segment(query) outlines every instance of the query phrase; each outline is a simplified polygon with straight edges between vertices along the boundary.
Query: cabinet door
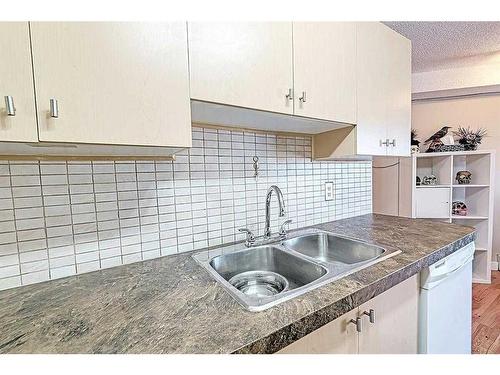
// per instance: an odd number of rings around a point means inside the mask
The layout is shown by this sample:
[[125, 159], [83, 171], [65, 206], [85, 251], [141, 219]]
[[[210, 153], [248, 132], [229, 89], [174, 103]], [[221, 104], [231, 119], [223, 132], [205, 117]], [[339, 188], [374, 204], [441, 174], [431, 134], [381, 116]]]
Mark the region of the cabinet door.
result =
[[293, 100], [287, 97], [288, 91], [293, 89], [292, 64], [292, 23], [269, 22], [261, 23], [254, 22], [246, 23], [224, 23], [194, 22], [188, 24], [190, 65], [191, 98], [199, 100], [289, 114], [293, 114]]
[[448, 218], [450, 215], [450, 188], [421, 187], [416, 189], [415, 206], [416, 218]]
[[[294, 83], [295, 91], [295, 114], [303, 116], [354, 124], [356, 120], [356, 24], [344, 22], [298, 22], [293, 24]], [[298, 99], [305, 95], [305, 101]]]
[[355, 325], [349, 322], [352, 319], [356, 320], [358, 309], [356, 308], [322, 327], [316, 330], [288, 346], [278, 352], [280, 354], [358, 354], [358, 334]]
[[[34, 22], [31, 27], [40, 141], [108, 144], [119, 144], [155, 146], [187, 147], [191, 145], [189, 87], [187, 48], [187, 31], [185, 23], [125, 23], [103, 22], [46, 23]], [[58, 100], [59, 117], [54, 119], [49, 112], [51, 98]]]
[[[411, 77], [409, 67], [410, 55], [409, 42], [401, 36], [383, 24], [376, 22], [363, 22], [357, 24], [357, 122], [358, 154], [383, 155], [389, 154], [387, 149], [391, 149], [390, 155], [409, 155], [409, 142], [411, 99], [410, 81]], [[396, 139], [396, 147], [380, 144], [387, 139], [391, 140]]]
[[[359, 354], [416, 354], [418, 341], [418, 274], [417, 274], [363, 304], [359, 308], [359, 313], [363, 318], [362, 332], [359, 335]], [[371, 308], [374, 310], [375, 318], [375, 322], [370, 324], [369, 317], [365, 315], [361, 315], [365, 311], [369, 312]]]
[[390, 78], [388, 81], [388, 92], [387, 113], [393, 114], [388, 118], [387, 125], [387, 136], [392, 144], [387, 148], [387, 154], [395, 156], [410, 156], [411, 110], [411, 41], [399, 34], [388, 29], [389, 37], [392, 41], [386, 55], [387, 63], [386, 68], [389, 72]]
[[[37, 128], [35, 112], [33, 78], [30, 52], [29, 27], [27, 22], [0, 22], [0, 49], [2, 56], [0, 59], [0, 141], [38, 142]], [[15, 110], [15, 115], [8, 115], [5, 99], [6, 96], [10, 96]]]

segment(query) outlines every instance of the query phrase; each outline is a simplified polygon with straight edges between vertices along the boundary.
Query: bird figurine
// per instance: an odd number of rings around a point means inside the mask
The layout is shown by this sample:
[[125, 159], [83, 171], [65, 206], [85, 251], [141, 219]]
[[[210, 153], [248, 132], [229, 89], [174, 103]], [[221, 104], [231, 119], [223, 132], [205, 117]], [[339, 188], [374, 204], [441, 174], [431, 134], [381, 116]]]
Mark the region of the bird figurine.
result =
[[448, 129], [452, 128], [448, 126], [445, 126], [435, 133], [424, 142], [426, 144], [432, 141], [436, 141], [440, 139], [445, 136], [448, 132]]
[[420, 143], [416, 138], [418, 135], [416, 130], [415, 129], [411, 129], [411, 146], [416, 146], [418, 147]]

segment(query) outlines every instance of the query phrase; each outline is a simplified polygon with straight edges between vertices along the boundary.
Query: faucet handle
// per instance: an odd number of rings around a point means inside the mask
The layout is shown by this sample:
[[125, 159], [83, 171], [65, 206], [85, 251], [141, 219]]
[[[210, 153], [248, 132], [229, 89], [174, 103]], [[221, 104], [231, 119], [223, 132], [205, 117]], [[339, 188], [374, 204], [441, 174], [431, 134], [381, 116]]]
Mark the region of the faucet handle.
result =
[[246, 233], [246, 245], [248, 246], [252, 245], [255, 241], [255, 236], [253, 232], [250, 229], [246, 228], [239, 228], [238, 231], [244, 233]]
[[285, 227], [291, 223], [293, 222], [291, 221], [293, 220], [289, 219], [282, 223], [282, 224], [279, 231], [279, 235], [282, 236], [286, 236], [287, 233]]

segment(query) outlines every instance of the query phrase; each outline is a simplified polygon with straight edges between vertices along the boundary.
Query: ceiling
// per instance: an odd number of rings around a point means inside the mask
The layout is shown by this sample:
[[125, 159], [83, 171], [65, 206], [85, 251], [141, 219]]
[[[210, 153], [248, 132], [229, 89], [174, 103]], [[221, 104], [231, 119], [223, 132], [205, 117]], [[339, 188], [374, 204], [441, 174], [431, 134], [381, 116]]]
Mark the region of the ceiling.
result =
[[412, 41], [412, 72], [420, 72], [447, 69], [487, 63], [493, 59], [500, 63], [500, 22], [425, 22], [406, 21], [402, 22], [383, 22], [388, 26]]

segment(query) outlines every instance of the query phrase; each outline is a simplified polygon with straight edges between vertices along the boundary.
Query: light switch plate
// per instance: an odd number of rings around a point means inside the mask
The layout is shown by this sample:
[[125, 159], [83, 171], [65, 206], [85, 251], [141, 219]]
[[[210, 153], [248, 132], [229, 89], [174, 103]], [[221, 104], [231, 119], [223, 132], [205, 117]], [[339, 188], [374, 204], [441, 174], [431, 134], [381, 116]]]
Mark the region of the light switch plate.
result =
[[333, 200], [334, 198], [334, 183], [332, 182], [325, 182], [325, 200], [328, 201]]

